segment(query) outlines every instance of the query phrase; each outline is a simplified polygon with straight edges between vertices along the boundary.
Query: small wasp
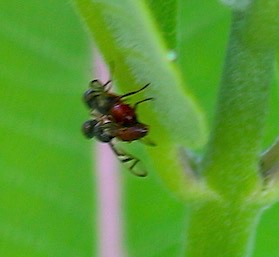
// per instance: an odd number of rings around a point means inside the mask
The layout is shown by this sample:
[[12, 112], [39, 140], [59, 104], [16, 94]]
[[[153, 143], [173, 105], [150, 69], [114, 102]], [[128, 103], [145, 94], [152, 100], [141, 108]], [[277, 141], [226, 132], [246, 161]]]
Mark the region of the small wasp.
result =
[[147, 88], [151, 84], [148, 84], [136, 91], [130, 92], [126, 94], [120, 96], [109, 92], [111, 80], [103, 84], [98, 80], [94, 80], [90, 82], [90, 89], [87, 90], [84, 95], [84, 100], [90, 109], [95, 110], [103, 115], [109, 115], [113, 121], [117, 123], [122, 125], [127, 126], [133, 125], [137, 123], [136, 109], [139, 104], [153, 99], [154, 98], [147, 98], [136, 103], [133, 107], [123, 102], [124, 98], [135, 94]]
[[[84, 95], [84, 101], [92, 111], [91, 113], [95, 118], [84, 123], [82, 128], [84, 135], [88, 138], [92, 138], [94, 137], [101, 142], [108, 143], [115, 154], [122, 163], [132, 163], [129, 167], [130, 171], [136, 175], [143, 177], [147, 175], [146, 171], [136, 167], [140, 160], [133, 156], [117, 149], [114, 143], [114, 139], [118, 139], [119, 141], [130, 142], [141, 139], [147, 135], [149, 130], [148, 126], [138, 121], [136, 111], [138, 104], [152, 99], [154, 98], [147, 98], [138, 102], [133, 106], [130, 105], [123, 102], [123, 99], [127, 97], [135, 94], [145, 89], [149, 84], [146, 85], [140, 89], [120, 96], [110, 92], [110, 80], [104, 84], [103, 84], [97, 80], [90, 81], [90, 89], [87, 90]], [[148, 144], [152, 145], [154, 144], [150, 143]]]
[[136, 165], [140, 160], [137, 158], [124, 152], [117, 149], [113, 141], [114, 137], [120, 141], [131, 142], [139, 139], [145, 136], [148, 132], [148, 126], [142, 123], [137, 123], [132, 126], [128, 127], [124, 127], [116, 123], [109, 120], [103, 119], [95, 119], [93, 120], [89, 120], [84, 123], [82, 128], [84, 135], [88, 138], [92, 138], [94, 137], [101, 142], [108, 143], [113, 151], [116, 155], [119, 160], [123, 163], [132, 163], [129, 167], [130, 171], [134, 174], [138, 176], [144, 177], [148, 174], [145, 170], [141, 169], [136, 169]]

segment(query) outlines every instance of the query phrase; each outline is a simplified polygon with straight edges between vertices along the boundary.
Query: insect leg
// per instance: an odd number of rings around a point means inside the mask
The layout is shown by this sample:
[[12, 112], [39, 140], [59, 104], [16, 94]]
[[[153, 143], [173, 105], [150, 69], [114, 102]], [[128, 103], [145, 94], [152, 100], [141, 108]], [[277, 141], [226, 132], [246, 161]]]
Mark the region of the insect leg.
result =
[[130, 171], [132, 173], [137, 176], [142, 177], [143, 177], [147, 176], [147, 172], [145, 170], [141, 169], [136, 166], [140, 161], [139, 159], [133, 156], [123, 152], [122, 150], [122, 152], [118, 149], [116, 149], [116, 148], [112, 142], [109, 142], [109, 144], [112, 150], [116, 155], [119, 161], [120, 161], [123, 163], [130, 163], [131, 161], [131, 165], [127, 167]]

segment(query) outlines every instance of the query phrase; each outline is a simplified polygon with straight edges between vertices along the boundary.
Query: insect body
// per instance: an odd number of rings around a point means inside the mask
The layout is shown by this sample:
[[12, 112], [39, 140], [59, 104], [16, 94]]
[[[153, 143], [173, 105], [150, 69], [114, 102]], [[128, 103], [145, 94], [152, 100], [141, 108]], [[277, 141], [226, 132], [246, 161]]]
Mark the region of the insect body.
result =
[[139, 104], [146, 101], [152, 100], [154, 98], [147, 98], [141, 101], [137, 102], [134, 106], [124, 103], [124, 98], [135, 94], [145, 89], [149, 84], [146, 85], [140, 89], [120, 96], [109, 92], [109, 88], [108, 87], [111, 82], [110, 80], [104, 84], [97, 80], [90, 81], [90, 89], [87, 90], [84, 95], [84, 100], [90, 109], [94, 111], [94, 110], [103, 115], [109, 115], [114, 122], [127, 126], [136, 124], [138, 122], [137, 120], [136, 109]]
[[86, 121], [83, 125], [82, 129], [84, 134], [87, 138], [92, 138], [94, 137], [101, 142], [108, 143], [115, 154], [122, 163], [132, 163], [129, 167], [130, 171], [136, 175], [144, 177], [148, 173], [143, 169], [138, 168], [139, 159], [116, 148], [114, 142], [115, 138], [119, 141], [130, 142], [141, 139], [147, 135], [149, 130], [148, 126], [138, 121], [136, 110], [137, 106], [141, 103], [152, 99], [154, 98], [147, 98], [138, 102], [133, 106], [125, 103], [124, 98], [135, 94], [145, 89], [149, 84], [146, 85], [140, 89], [123, 95], [118, 95], [110, 92], [110, 86], [111, 81], [109, 81], [104, 84], [97, 80], [90, 81], [90, 87], [84, 94], [84, 101], [92, 111], [91, 113], [94, 119]]
[[148, 131], [148, 126], [142, 123], [137, 123], [132, 126], [126, 127], [120, 125], [116, 123], [110, 121], [96, 120], [87, 120], [83, 125], [83, 131], [84, 135], [88, 138], [92, 138], [95, 136], [99, 141], [104, 142], [110, 142], [113, 138], [117, 138], [121, 141], [130, 142], [141, 139], [143, 137], [147, 135]]
[[121, 102], [117, 102], [119, 103], [115, 103], [110, 110], [109, 113], [115, 122], [119, 124], [126, 125], [128, 126], [132, 124], [132, 125], [137, 123], [137, 117], [135, 111], [136, 110], [129, 105]]
[[143, 177], [147, 175], [146, 171], [142, 169], [136, 169], [135, 167], [139, 160], [139, 159], [135, 157], [117, 149], [114, 144], [112, 140], [116, 138], [121, 141], [131, 142], [139, 139], [143, 137], [148, 133], [148, 128], [146, 124], [138, 123], [133, 126], [128, 127], [124, 127], [116, 123], [112, 122], [108, 120], [102, 119], [98, 120], [96, 119], [94, 120], [89, 120], [84, 123], [82, 129], [84, 134], [87, 138], [91, 138], [95, 137], [100, 141], [104, 143], [109, 143], [109, 144], [113, 151], [121, 162], [126, 163], [131, 163], [129, 168], [135, 175]]

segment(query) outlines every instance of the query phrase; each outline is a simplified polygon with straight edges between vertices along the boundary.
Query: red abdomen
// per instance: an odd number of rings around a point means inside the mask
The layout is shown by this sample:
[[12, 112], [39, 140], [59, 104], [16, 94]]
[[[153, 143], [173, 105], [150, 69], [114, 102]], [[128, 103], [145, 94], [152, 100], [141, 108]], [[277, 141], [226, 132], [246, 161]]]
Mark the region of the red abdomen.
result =
[[110, 114], [115, 122], [122, 125], [126, 126], [130, 126], [138, 122], [137, 121], [136, 115], [134, 110], [130, 105], [120, 102], [115, 104], [114, 104], [110, 111]]
[[148, 126], [144, 124], [140, 123], [138, 123], [133, 126], [129, 127], [124, 127], [119, 129], [116, 134], [116, 137], [122, 141], [132, 141], [137, 140], [145, 136], [148, 132]]

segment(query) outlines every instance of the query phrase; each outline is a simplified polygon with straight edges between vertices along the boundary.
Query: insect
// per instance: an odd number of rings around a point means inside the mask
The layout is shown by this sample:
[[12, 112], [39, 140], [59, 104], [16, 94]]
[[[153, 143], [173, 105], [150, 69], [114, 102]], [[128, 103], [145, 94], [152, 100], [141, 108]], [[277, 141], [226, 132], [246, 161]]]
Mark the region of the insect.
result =
[[114, 137], [121, 141], [130, 142], [137, 140], [145, 136], [148, 132], [148, 126], [142, 123], [137, 123], [132, 126], [126, 127], [123, 126], [109, 120], [102, 118], [101, 119], [87, 120], [83, 125], [82, 129], [84, 134], [87, 138], [91, 138], [96, 137], [97, 140], [104, 143], [108, 143], [113, 151], [116, 155], [119, 160], [123, 163], [130, 163], [132, 164], [128, 167], [132, 173], [138, 176], [145, 177], [148, 173], [143, 169], [136, 168], [136, 164], [141, 160], [131, 155], [117, 149], [113, 141]]
[[[141, 139], [147, 135], [149, 130], [148, 126], [138, 121], [136, 111], [138, 104], [154, 99], [152, 98], [147, 98], [138, 102], [133, 106], [125, 103], [124, 101], [126, 97], [133, 95], [145, 89], [149, 84], [146, 85], [138, 90], [122, 95], [118, 95], [110, 92], [110, 86], [111, 82], [110, 80], [103, 85], [99, 80], [92, 80], [90, 83], [90, 88], [85, 92], [83, 97], [85, 102], [91, 110], [91, 114], [94, 118], [94, 119], [86, 121], [83, 125], [82, 129], [84, 134], [87, 138], [92, 138], [94, 137], [101, 142], [109, 144], [112, 150], [116, 155], [119, 160], [123, 163], [130, 163], [129, 170], [136, 175], [143, 177], [147, 175], [147, 173], [144, 169], [140, 169], [138, 163], [141, 161], [137, 158], [118, 149], [115, 144], [115, 138], [119, 141], [130, 142]], [[148, 144], [153, 145], [153, 143], [147, 142]]]
[[147, 84], [143, 87], [138, 90], [122, 95], [118, 95], [110, 92], [109, 93], [111, 80], [103, 84], [98, 80], [94, 80], [90, 82], [90, 88], [84, 94], [84, 101], [92, 111], [96, 111], [103, 115], [109, 115], [113, 121], [119, 124], [126, 126], [130, 126], [138, 123], [136, 112], [137, 107], [139, 104], [153, 99], [154, 98], [147, 98], [137, 102], [134, 106], [124, 103], [124, 98], [138, 93], [148, 87], [151, 84]]

